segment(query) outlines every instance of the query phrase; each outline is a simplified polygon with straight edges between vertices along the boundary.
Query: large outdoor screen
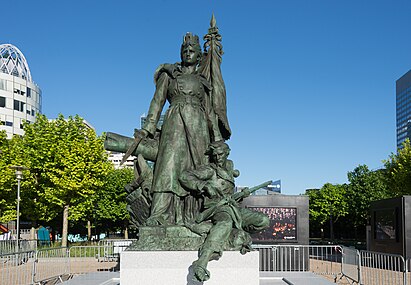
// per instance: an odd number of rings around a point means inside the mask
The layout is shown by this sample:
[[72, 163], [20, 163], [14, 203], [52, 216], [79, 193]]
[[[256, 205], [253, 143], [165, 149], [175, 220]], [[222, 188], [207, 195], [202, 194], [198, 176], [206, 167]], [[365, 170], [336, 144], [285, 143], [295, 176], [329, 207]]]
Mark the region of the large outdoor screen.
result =
[[397, 239], [397, 231], [398, 225], [397, 216], [397, 212], [395, 208], [390, 209], [386, 209], [376, 210], [374, 213], [374, 218], [375, 224], [374, 226], [375, 230], [374, 234], [376, 240], [393, 240]]
[[290, 241], [297, 240], [297, 232], [296, 228], [297, 224], [297, 209], [289, 207], [249, 207], [249, 209], [256, 211], [262, 212], [268, 216], [270, 220], [270, 224], [269, 228], [264, 231], [260, 233], [252, 234], [252, 239], [256, 241]]

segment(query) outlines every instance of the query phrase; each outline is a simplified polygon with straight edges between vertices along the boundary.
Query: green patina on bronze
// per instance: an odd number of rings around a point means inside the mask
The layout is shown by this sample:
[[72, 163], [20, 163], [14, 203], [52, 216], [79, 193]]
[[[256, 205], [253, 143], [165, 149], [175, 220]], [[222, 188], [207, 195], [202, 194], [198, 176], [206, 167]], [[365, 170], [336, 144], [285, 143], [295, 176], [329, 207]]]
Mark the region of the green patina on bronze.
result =
[[[123, 161], [130, 155], [135, 155], [135, 180], [125, 187], [128, 194], [127, 200], [132, 222], [139, 230], [139, 240], [131, 246], [129, 250], [199, 250], [199, 259], [193, 263], [195, 277], [200, 281], [205, 281], [211, 276], [206, 267], [209, 260], [220, 257], [224, 250], [238, 250], [242, 253], [249, 252], [251, 240], [249, 233], [265, 229], [268, 225], [268, 218], [262, 214], [239, 207], [238, 203], [251, 193], [250, 189], [234, 194], [234, 178], [239, 175], [239, 171], [234, 169], [233, 162], [227, 159], [230, 147], [223, 141], [230, 139], [231, 134], [226, 111], [226, 91], [220, 68], [223, 54], [220, 35], [213, 15], [208, 32], [204, 37], [204, 51], [202, 52], [198, 36], [188, 33], [184, 37], [180, 50], [181, 62], [173, 64], [163, 64], [158, 67], [154, 76], [156, 90], [150, 104], [146, 121], [141, 130], [136, 130], [133, 138], [126, 137], [113, 133], [107, 133], [105, 144], [107, 150], [125, 153]], [[165, 113], [161, 130], [157, 129], [158, 121], [167, 101], [169, 106]], [[147, 161], [152, 161], [154, 167], [148, 167]], [[266, 183], [253, 190], [267, 185]]]

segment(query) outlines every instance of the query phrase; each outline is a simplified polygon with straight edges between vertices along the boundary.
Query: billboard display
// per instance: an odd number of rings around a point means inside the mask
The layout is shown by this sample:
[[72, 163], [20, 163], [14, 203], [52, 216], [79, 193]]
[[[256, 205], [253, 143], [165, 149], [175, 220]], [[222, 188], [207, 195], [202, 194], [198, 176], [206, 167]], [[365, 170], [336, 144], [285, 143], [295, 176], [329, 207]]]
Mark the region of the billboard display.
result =
[[268, 216], [270, 220], [270, 224], [269, 228], [264, 231], [260, 233], [252, 234], [252, 239], [255, 241], [263, 241], [267, 242], [272, 241], [293, 241], [297, 240], [297, 208], [291, 207], [247, 207], [252, 210], [261, 212]]
[[375, 232], [374, 233], [374, 238], [377, 240], [396, 240], [397, 236], [398, 220], [396, 208], [389, 209], [379, 209], [374, 211], [374, 224], [375, 222], [374, 228]]

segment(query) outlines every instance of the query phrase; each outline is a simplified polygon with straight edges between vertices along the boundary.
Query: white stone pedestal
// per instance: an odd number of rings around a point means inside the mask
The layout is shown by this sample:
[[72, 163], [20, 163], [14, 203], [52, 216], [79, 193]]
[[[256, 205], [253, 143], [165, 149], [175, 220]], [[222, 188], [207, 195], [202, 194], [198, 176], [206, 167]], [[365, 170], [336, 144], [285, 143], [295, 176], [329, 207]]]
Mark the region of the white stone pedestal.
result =
[[229, 251], [224, 252], [222, 257], [217, 261], [210, 261], [207, 268], [210, 272], [211, 276], [210, 280], [203, 282], [193, 281], [194, 277], [191, 265], [197, 258], [197, 251], [122, 251], [120, 258], [120, 285], [198, 285], [202, 284], [207, 285], [259, 285], [259, 255], [257, 251], [241, 255], [239, 252]]

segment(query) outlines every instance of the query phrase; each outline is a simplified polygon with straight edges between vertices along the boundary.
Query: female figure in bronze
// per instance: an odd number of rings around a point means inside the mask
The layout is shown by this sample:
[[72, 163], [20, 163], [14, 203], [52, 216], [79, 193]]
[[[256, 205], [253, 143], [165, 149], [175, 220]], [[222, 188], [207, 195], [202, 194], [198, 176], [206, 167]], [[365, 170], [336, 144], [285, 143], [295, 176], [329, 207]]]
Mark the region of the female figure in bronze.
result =
[[157, 158], [155, 164], [152, 188], [153, 198], [150, 216], [145, 225], [167, 225], [172, 224], [183, 225], [190, 222], [199, 211], [200, 201], [180, 185], [179, 178], [183, 171], [193, 169], [200, 165], [207, 163], [207, 157], [205, 153], [210, 142], [222, 139], [210, 99], [211, 86], [207, 79], [199, 71], [202, 55], [198, 36], [186, 33], [181, 49], [181, 63], [160, 65], [155, 74], [156, 91], [150, 105], [145, 125], [143, 129], [153, 136], [164, 105], [168, 101], [170, 105], [165, 114], [160, 136]]

